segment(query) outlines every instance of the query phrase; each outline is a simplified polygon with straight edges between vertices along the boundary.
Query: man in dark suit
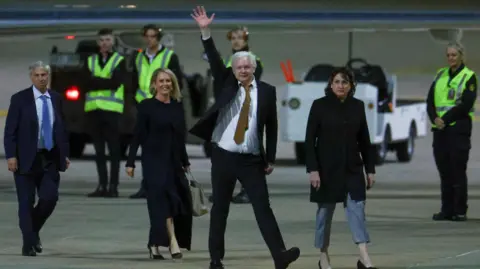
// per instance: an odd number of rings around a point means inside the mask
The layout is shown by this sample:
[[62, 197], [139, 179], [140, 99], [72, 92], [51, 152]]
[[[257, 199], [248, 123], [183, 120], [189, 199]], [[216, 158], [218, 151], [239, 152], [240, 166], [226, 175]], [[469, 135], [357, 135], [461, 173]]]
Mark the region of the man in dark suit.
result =
[[[274, 260], [276, 269], [283, 269], [298, 258], [301, 251], [295, 247], [287, 250], [269, 202], [266, 175], [272, 173], [276, 154], [278, 123], [277, 125], [276, 87], [255, 79], [254, 74], [256, 66], [255, 56], [249, 52], [239, 52], [234, 55], [232, 61], [232, 68], [226, 68], [210, 36], [209, 26], [214, 15], [208, 19], [204, 7], [198, 7], [192, 15], [201, 29], [204, 48], [209, 60], [210, 67], [215, 80], [223, 80], [223, 90], [214, 104], [189, 132], [212, 143], [212, 185], [213, 205], [211, 211], [210, 230], [209, 234], [210, 268], [215, 269], [224, 268], [222, 261], [225, 252], [224, 245], [224, 237], [231, 199], [237, 177], [242, 184], [250, 198], [261, 233], [269, 249]], [[266, 150], [263, 145], [264, 129], [266, 133]]]
[[[35, 256], [43, 251], [39, 235], [40, 230], [53, 211], [58, 200], [59, 171], [64, 172], [69, 167], [68, 150], [68, 139], [64, 122], [61, 95], [47, 88], [49, 79], [50, 67], [40, 62], [36, 62], [29, 67], [30, 75], [33, 85], [30, 87], [12, 95], [4, 129], [4, 145], [9, 171], [13, 172], [16, 187], [19, 206], [19, 224], [23, 238], [22, 256]], [[34, 206], [36, 191], [38, 195], [38, 202]]]

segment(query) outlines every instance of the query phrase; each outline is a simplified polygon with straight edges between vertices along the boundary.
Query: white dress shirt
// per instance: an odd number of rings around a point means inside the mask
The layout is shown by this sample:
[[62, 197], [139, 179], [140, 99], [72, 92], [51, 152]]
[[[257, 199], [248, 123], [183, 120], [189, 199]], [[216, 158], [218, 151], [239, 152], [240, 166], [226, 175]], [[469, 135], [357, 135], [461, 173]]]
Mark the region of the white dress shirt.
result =
[[249, 110], [248, 121], [248, 128], [245, 133], [245, 137], [244, 142], [238, 145], [234, 140], [235, 130], [236, 130], [241, 108], [245, 99], [246, 93], [245, 88], [239, 84], [239, 89], [236, 95], [228, 105], [221, 109], [217, 121], [212, 137], [212, 141], [218, 144], [219, 147], [230, 152], [259, 155], [260, 151], [260, 143], [257, 131], [257, 114], [258, 92], [257, 84], [255, 80], [253, 80], [251, 85], [250, 92], [251, 101]]
[[53, 132], [54, 116], [54, 112], [51, 97], [48, 91], [47, 91], [43, 94], [34, 86], [32, 86], [34, 97], [36, 109], [37, 116], [38, 118], [38, 146], [41, 150], [42, 149], [44, 148], [42, 136], [42, 132], [43, 112], [43, 102], [41, 98], [40, 97], [44, 94], [47, 98], [47, 103], [49, 111], [49, 116], [52, 130]]
[[[148, 48], [145, 50], [145, 54], [149, 59], [149, 63], [151, 64], [157, 55], [157, 53], [153, 54], [151, 54]], [[160, 44], [159, 44], [157, 52], [160, 51], [164, 47]]]

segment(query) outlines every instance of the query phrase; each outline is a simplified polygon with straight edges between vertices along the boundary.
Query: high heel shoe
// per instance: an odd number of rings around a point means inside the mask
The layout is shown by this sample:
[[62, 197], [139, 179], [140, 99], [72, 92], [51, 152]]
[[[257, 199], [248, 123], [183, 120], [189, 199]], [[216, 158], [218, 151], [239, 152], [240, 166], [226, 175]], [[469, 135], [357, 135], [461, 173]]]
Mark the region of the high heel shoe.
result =
[[153, 248], [157, 248], [154, 246], [150, 246], [149, 248], [148, 246], [150, 260], [151, 259], [164, 260], [164, 257], [159, 253], [157, 252], [159, 251], [154, 251], [157, 253], [154, 253]]
[[181, 259], [183, 258], [183, 254], [181, 252], [173, 253], [172, 252], [170, 247], [169, 246], [169, 251], [171, 255], [172, 259]]
[[[318, 268], [321, 269], [322, 269], [321, 263], [320, 259], [318, 263]], [[328, 268], [325, 269], [331, 269], [330, 265]]]
[[366, 267], [359, 259], [357, 262], [357, 269], [379, 269], [376, 267]]

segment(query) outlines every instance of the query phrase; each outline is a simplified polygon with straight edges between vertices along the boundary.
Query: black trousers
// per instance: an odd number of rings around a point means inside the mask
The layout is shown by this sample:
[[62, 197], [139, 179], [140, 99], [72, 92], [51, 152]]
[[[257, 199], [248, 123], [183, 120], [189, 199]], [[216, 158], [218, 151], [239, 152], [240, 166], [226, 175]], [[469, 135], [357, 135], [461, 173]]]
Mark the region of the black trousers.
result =
[[469, 159], [470, 143], [470, 136], [444, 131], [435, 131], [433, 141], [433, 150], [435, 162], [441, 179], [441, 196], [442, 204], [441, 211], [448, 215], [464, 215], [467, 213], [468, 205], [467, 206], [468, 194], [467, 165]]
[[[91, 135], [96, 154], [95, 158], [100, 185], [105, 187], [109, 183], [116, 186], [119, 182], [119, 175], [121, 155], [121, 142], [120, 125], [121, 113], [98, 110], [88, 113], [89, 126], [91, 131]], [[107, 161], [105, 144], [107, 144], [110, 157], [110, 183], [108, 180]]]
[[262, 235], [274, 259], [278, 257], [280, 253], [286, 249], [285, 245], [276, 220], [270, 205], [267, 183], [266, 184], [265, 166], [261, 157], [249, 154], [242, 154], [229, 152], [213, 144], [211, 160], [212, 164], [211, 177], [212, 175], [212, 189], [213, 205], [211, 209], [210, 219], [209, 246], [210, 256], [212, 260], [223, 260], [225, 252], [224, 238], [231, 199], [237, 178], [242, 184], [251, 201], [256, 220]]
[[[23, 245], [25, 249], [38, 243], [40, 230], [53, 212], [57, 203], [59, 194], [58, 190], [60, 177], [55, 160], [55, 155], [52, 151], [48, 152], [44, 150], [38, 152], [30, 172], [25, 174], [22, 174], [18, 172], [14, 173], [15, 182], [18, 202], [18, 208], [19, 224], [23, 238]], [[38, 195], [38, 201], [35, 206], [36, 194]]]

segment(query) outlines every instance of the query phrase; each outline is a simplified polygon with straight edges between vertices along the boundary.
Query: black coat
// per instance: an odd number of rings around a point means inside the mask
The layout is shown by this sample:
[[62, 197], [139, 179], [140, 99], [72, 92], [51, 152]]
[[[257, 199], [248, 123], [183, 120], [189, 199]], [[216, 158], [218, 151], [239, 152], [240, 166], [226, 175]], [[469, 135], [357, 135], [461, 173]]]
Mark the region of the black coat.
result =
[[[222, 59], [219, 54], [211, 37], [203, 42], [204, 48], [207, 55], [214, 79], [218, 82], [223, 82], [223, 87], [221, 92], [212, 107], [206, 111], [205, 115], [191, 128], [189, 132], [194, 135], [207, 141], [211, 141], [212, 134], [221, 108], [229, 104], [231, 100], [235, 97], [239, 88], [239, 84], [232, 71], [231, 68], [226, 68]], [[258, 137], [261, 142], [260, 149], [261, 156], [266, 165], [275, 163], [278, 134], [278, 127], [276, 101], [276, 87], [261, 81], [257, 81], [258, 92], [257, 113], [257, 125]], [[265, 131], [266, 148], [263, 146], [264, 136]]]
[[318, 203], [331, 203], [344, 202], [349, 192], [351, 197], [354, 201], [363, 201], [366, 197], [366, 185], [364, 173], [364, 167], [367, 173], [375, 174], [375, 147], [371, 145], [365, 113], [364, 103], [356, 98], [347, 97], [343, 103], [332, 93], [328, 93], [325, 97], [315, 100], [312, 105], [308, 119], [305, 143], [307, 172], [318, 171], [320, 175], [321, 186], [318, 191], [311, 187], [310, 201]]

